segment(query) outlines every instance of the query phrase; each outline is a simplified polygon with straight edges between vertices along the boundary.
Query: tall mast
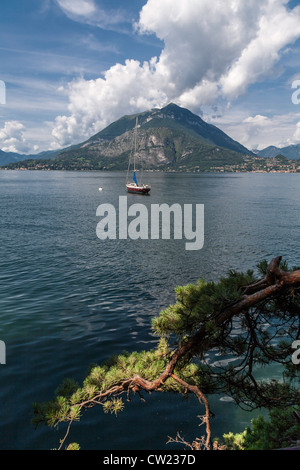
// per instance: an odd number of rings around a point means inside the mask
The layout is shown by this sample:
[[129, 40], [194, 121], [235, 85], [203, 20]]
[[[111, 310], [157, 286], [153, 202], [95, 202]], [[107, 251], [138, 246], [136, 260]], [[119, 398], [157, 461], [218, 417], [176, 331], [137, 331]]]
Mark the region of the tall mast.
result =
[[137, 143], [137, 135], [138, 121], [138, 117], [136, 117], [135, 135], [135, 142], [134, 159], [134, 171], [136, 171], [136, 159]]

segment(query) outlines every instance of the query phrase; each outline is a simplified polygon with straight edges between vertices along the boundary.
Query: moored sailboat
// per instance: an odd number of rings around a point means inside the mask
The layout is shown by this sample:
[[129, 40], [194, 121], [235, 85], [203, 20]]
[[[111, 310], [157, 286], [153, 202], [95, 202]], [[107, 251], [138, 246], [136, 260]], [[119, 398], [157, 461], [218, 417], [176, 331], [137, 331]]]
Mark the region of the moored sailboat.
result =
[[138, 122], [138, 118], [136, 118], [136, 122], [134, 138], [133, 164], [133, 182], [129, 181], [129, 174], [130, 170], [131, 158], [129, 160], [126, 182], [126, 188], [128, 192], [132, 193], [143, 194], [147, 194], [149, 193], [151, 189], [151, 185], [147, 184], [143, 184], [142, 178], [142, 176], [138, 182], [136, 165], [137, 151], [137, 134]]

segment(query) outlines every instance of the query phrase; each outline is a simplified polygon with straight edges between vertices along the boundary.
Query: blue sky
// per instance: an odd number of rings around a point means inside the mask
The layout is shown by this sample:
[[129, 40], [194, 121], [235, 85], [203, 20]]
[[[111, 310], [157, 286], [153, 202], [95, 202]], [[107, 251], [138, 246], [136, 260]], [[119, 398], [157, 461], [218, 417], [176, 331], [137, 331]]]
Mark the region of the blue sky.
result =
[[83, 141], [123, 115], [163, 106], [172, 101], [189, 109], [220, 128], [249, 148], [263, 148], [269, 145], [283, 146], [300, 143], [300, 105], [292, 104], [292, 83], [300, 77], [300, 1], [274, 0], [159, 0], [35, 0], [3, 0], [0, 4], [0, 79], [6, 84], [6, 104], [0, 104], [0, 149], [22, 153], [35, 153], [46, 150], [60, 148]]

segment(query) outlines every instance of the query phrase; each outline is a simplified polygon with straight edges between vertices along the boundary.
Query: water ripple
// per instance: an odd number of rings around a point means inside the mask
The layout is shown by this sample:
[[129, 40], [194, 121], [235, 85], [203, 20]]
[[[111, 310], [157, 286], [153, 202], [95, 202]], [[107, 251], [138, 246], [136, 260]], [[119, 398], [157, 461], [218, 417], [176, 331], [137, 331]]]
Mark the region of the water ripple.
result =
[[[214, 175], [148, 174], [154, 190], [150, 197], [141, 200], [148, 206], [153, 203], [205, 204], [205, 247], [200, 252], [186, 252], [183, 241], [174, 240], [142, 241], [99, 241], [96, 236], [96, 208], [103, 202], [117, 205], [119, 195], [124, 195], [124, 173], [5, 172], [0, 173], [0, 245], [0, 338], [7, 344], [7, 365], [0, 368], [1, 383], [0, 396], [2, 407], [0, 425], [1, 449], [48, 449], [57, 445], [58, 435], [44, 428], [35, 432], [30, 423], [31, 402], [49, 399], [61, 380], [67, 376], [82, 379], [90, 362], [98, 362], [119, 351], [149, 348], [157, 342], [150, 330], [151, 318], [174, 301], [174, 287], [202, 278], [215, 280], [232, 269], [242, 270], [254, 268], [258, 261], [282, 254], [292, 264], [300, 264], [298, 246], [300, 225], [297, 217], [300, 207], [299, 175]], [[76, 431], [74, 437], [86, 448], [164, 448], [168, 436], [181, 429], [189, 436], [192, 421], [198, 429], [196, 417], [199, 413], [198, 404], [192, 402], [189, 408], [183, 408], [179, 398], [151, 397], [145, 406], [135, 401], [118, 420], [118, 427], [127, 429], [126, 434], [116, 433], [116, 422], [108, 417], [93, 414]], [[240, 426], [251, 419], [222, 397], [215, 397], [213, 401], [214, 410], [224, 417], [216, 422], [216, 432], [241, 431]], [[135, 426], [142, 407], [145, 426]], [[128, 196], [129, 205], [138, 199]]]

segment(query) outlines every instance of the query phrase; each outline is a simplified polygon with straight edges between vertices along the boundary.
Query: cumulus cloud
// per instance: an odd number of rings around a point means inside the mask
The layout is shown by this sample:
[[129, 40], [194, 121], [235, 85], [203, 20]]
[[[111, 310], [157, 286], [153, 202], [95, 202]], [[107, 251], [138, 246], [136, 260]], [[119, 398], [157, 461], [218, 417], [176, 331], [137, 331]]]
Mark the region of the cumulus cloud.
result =
[[198, 93], [202, 86], [207, 87], [207, 82], [218, 82], [224, 73], [241, 54], [244, 49], [255, 36], [257, 32], [258, 22], [262, 14], [262, 3], [255, 0], [250, 0], [246, 2], [242, 0], [215, 1], [205, 0], [198, 2], [194, 0], [188, 0], [184, 2], [171, 0], [149, 0], [142, 10], [138, 27], [141, 33], [155, 33], [165, 44], [159, 62], [158, 69], [169, 76], [176, 88], [177, 93], [191, 92], [195, 89]]
[[287, 45], [293, 43], [300, 36], [300, 9], [298, 7], [293, 10], [287, 10], [285, 5], [288, 1], [270, 0], [265, 4], [256, 35], [250, 42], [247, 47], [243, 49], [239, 57], [232, 66], [227, 74], [222, 77], [221, 82], [222, 90], [225, 96], [231, 99], [235, 98], [246, 91], [249, 85], [266, 76], [279, 59], [282, 51]]
[[294, 142], [298, 144], [300, 143], [300, 121], [298, 121], [296, 125], [296, 129], [293, 136]]
[[[199, 113], [203, 105], [212, 105], [221, 99], [229, 102], [247, 91], [250, 85], [265, 78], [279, 60], [284, 49], [300, 36], [300, 7], [289, 9], [287, 0], [216, 0], [148, 0], [140, 13], [139, 19], [135, 27], [139, 34], [155, 34], [164, 44], [160, 56], [143, 63], [135, 60], [128, 60], [123, 64], [117, 64], [105, 72], [102, 78], [88, 81], [81, 79], [70, 83], [65, 90], [69, 97], [69, 115], [57, 117], [53, 131], [56, 143], [65, 145], [89, 136], [98, 131], [110, 122], [124, 114], [142, 111], [148, 108], [164, 105], [171, 101]], [[66, 0], [57, 0], [75, 14], [80, 1], [85, 4], [86, 16], [90, 16], [89, 9], [96, 6], [92, 0], [84, 0], [73, 2]]]
[[24, 136], [25, 128], [23, 124], [18, 121], [6, 121], [3, 128], [0, 128], [0, 146], [1, 150], [8, 152], [24, 153], [28, 152], [30, 148]]
[[245, 112], [232, 109], [228, 112], [226, 116], [220, 117], [213, 119], [208, 119], [209, 122], [222, 128], [225, 132], [248, 148], [261, 150], [269, 145], [273, 145], [280, 148], [290, 145], [299, 144], [300, 140], [300, 112], [296, 113], [276, 114], [272, 116], [259, 115], [249, 116], [245, 117]]
[[290, 113], [283, 115], [277, 115], [269, 117], [258, 115], [253, 117], [249, 117], [243, 121], [241, 128], [244, 128], [244, 142], [248, 144], [253, 143], [255, 140], [261, 144], [252, 147], [261, 149], [267, 146], [267, 141], [264, 139], [272, 139], [272, 144], [280, 148], [291, 145], [300, 144], [300, 128], [299, 113]]
[[78, 79], [70, 83], [63, 91], [68, 94], [70, 102], [68, 107], [70, 116], [58, 116], [55, 121], [55, 125], [52, 134], [56, 141], [63, 146], [71, 144], [75, 138], [78, 142], [103, 128], [118, 117], [130, 113], [151, 108], [158, 105], [162, 105], [167, 101], [167, 97], [161, 87], [163, 78], [158, 76], [155, 72], [156, 59], [142, 64], [134, 60], [127, 60], [124, 65], [117, 64], [111, 68], [104, 74], [104, 78], [93, 80]]
[[250, 148], [256, 148], [261, 149], [260, 146], [264, 147], [264, 134], [269, 136], [270, 129], [272, 132], [272, 125], [274, 128], [275, 120], [263, 115], [257, 115], [255, 116], [250, 116], [244, 119], [239, 127], [240, 136], [241, 140]]

